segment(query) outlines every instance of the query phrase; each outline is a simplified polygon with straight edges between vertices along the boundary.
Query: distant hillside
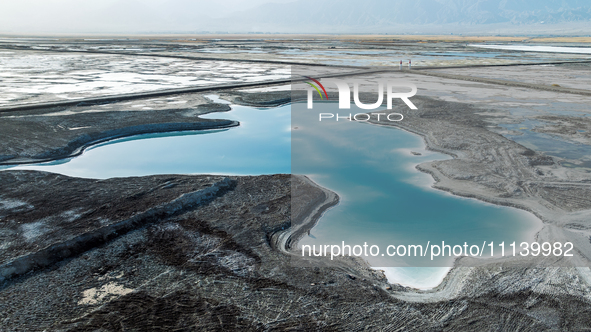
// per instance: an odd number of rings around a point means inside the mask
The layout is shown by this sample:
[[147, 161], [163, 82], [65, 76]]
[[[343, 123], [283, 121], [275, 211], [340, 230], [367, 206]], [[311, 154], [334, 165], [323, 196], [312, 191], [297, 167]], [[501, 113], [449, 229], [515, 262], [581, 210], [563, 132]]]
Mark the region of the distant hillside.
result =
[[330, 0], [326, 1], [310, 0], [300, 0], [287, 4], [265, 4], [233, 17], [229, 26], [234, 27], [252, 28], [256, 27], [283, 30], [332, 29], [353, 31], [356, 27], [361, 29], [372, 27], [382, 30], [389, 26], [412, 25], [445, 25], [520, 24], [549, 24], [587, 21], [591, 20], [591, 1], [573, 0], [517, 0], [513, 1], [505, 0], [374, 0], [361, 1], [357, 0]]

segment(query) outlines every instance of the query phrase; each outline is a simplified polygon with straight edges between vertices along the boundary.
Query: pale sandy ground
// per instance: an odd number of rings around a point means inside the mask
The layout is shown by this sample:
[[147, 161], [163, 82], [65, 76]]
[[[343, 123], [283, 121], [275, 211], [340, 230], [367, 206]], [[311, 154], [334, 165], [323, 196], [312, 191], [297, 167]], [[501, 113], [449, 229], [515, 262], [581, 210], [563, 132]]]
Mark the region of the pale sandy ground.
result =
[[560, 85], [558, 86], [579, 89], [587, 89], [591, 90], [591, 72], [587, 70], [579, 70], [581, 68], [556, 65], [541, 65], [539, 66], [505, 67], [500, 67], [493, 70], [484, 70], [476, 68], [450, 69], [441, 69], [436, 71], [439, 72], [457, 75], [463, 75], [497, 79], [514, 81], [548, 85]]

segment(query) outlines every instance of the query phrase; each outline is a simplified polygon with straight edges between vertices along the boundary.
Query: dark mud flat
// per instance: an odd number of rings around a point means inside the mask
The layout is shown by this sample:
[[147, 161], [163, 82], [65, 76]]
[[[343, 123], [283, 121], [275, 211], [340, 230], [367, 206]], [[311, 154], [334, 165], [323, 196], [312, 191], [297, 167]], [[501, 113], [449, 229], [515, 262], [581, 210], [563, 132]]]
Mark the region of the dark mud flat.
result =
[[[225, 120], [211, 120], [199, 118], [186, 109], [171, 109], [164, 111], [142, 111], [141, 117], [132, 109], [121, 111], [117, 110], [88, 113], [90, 107], [71, 107], [51, 110], [47, 112], [29, 112], [25, 115], [15, 114], [3, 116], [0, 126], [4, 135], [0, 148], [2, 152], [0, 159], [4, 164], [30, 163], [71, 157], [80, 154], [83, 148], [102, 142], [117, 138], [149, 133], [226, 128], [239, 125], [237, 122]], [[30, 133], [34, 133], [37, 144], [30, 144]], [[218, 105], [226, 109], [230, 110], [226, 105]]]
[[[60, 260], [83, 252], [125, 233], [204, 202], [222, 194], [233, 186], [232, 181], [221, 177], [207, 176], [196, 178], [181, 176], [160, 176], [147, 183], [145, 178], [131, 178], [124, 184], [116, 180], [99, 180], [67, 178], [53, 173], [20, 171], [20, 172], [1, 172], [2, 185], [0, 221], [2, 219], [2, 251], [0, 251], [0, 280], [8, 279], [47, 266]], [[35, 190], [41, 193], [55, 192], [55, 195], [38, 196], [30, 192], [31, 189], [27, 183], [35, 184]], [[67, 189], [54, 191], [67, 183]], [[118, 188], [114, 195], [108, 188]]]
[[[285, 175], [252, 177], [230, 177], [224, 180], [232, 185], [201, 202], [178, 204], [174, 212], [165, 213], [121, 234], [114, 234], [104, 243], [91, 246], [63, 260], [4, 281], [0, 288], [0, 330], [59, 331], [199, 330], [218, 331], [248, 330], [345, 331], [393, 329], [421, 331], [498, 330], [531, 331], [581, 329], [589, 325], [590, 309], [585, 300], [576, 295], [547, 296], [528, 286], [499, 288], [518, 274], [535, 274], [540, 278], [553, 278], [547, 271], [482, 269], [472, 274], [472, 288], [460, 292], [452, 299], [443, 299], [422, 303], [397, 299], [395, 295], [406, 290], [400, 288], [390, 289], [382, 274], [352, 260], [343, 260], [333, 267], [301, 267], [298, 256], [275, 248], [273, 239], [288, 229], [292, 211], [298, 214], [296, 219], [318, 207], [332, 203], [322, 190], [304, 178]], [[184, 195], [209, 188], [224, 179], [208, 176], [156, 176], [98, 181], [77, 179], [41, 172], [2, 171], [2, 232], [20, 230], [9, 227], [12, 223], [31, 224], [44, 216], [18, 212], [16, 201], [35, 203], [35, 209], [57, 215], [74, 207], [94, 212], [93, 217], [118, 221], [130, 218], [130, 210], [139, 211], [149, 206], [167, 206]], [[61, 194], [51, 198], [39, 187], [48, 186]], [[105, 208], [101, 197], [117, 197], [111, 208]], [[79, 198], [82, 189], [99, 195], [94, 199]], [[20, 252], [2, 248], [4, 256], [16, 257]], [[69, 222], [53, 223], [54, 230], [69, 227]], [[100, 228], [85, 225], [81, 232], [91, 233]], [[571, 280], [562, 287], [574, 287], [581, 281]], [[293, 184], [298, 188], [291, 197]], [[117, 206], [126, 207], [118, 213]]]
[[[202, 94], [181, 94], [173, 98], [145, 98], [130, 102], [117, 102], [92, 105], [80, 104], [75, 106], [19, 110], [7, 112], [0, 112], [0, 130], [2, 137], [0, 144], [0, 165], [9, 165], [40, 162], [66, 158], [81, 154], [85, 148], [103, 142], [118, 138], [151, 133], [199, 130], [228, 128], [240, 125], [237, 121], [204, 119], [198, 116], [213, 112], [225, 112], [231, 109], [228, 105], [213, 102]], [[290, 91], [255, 94], [232, 91], [222, 94], [225, 98], [241, 105], [272, 107], [290, 102]], [[180, 101], [184, 104], [176, 104]]]
[[[1, 295], [3, 330], [78, 330], [102, 328], [106, 330], [164, 328], [230, 330], [238, 328], [254, 329], [283, 326], [317, 326], [316, 313], [305, 319], [301, 316], [305, 309], [296, 302], [326, 305], [329, 299], [348, 298], [349, 305], [355, 305], [356, 295], [346, 288], [358, 282], [361, 290], [367, 291], [365, 298], [380, 301], [387, 298], [380, 288], [374, 288], [373, 283], [386, 284], [376, 272], [364, 269], [357, 272], [308, 270], [290, 267], [290, 256], [272, 247], [270, 241], [278, 233], [290, 227], [291, 175], [227, 178], [231, 186], [207, 199], [197, 203], [184, 202], [123, 234], [109, 234], [110, 240], [86, 248], [66, 259], [47, 266], [34, 268], [22, 276], [14, 276], [2, 283]], [[3, 189], [15, 188], [3, 194], [3, 230], [22, 242], [27, 226], [49, 218], [26, 213], [22, 208], [35, 204], [34, 210], [62, 216], [63, 209], [82, 208], [93, 213], [74, 221], [53, 222], [53, 236], [39, 237], [37, 243], [40, 251], [68, 238], [65, 228], [74, 228], [87, 235], [102, 228], [89, 220], [96, 218], [118, 222], [150, 206], [169, 206], [183, 196], [216, 185], [221, 178], [208, 176], [157, 176], [100, 181], [69, 178], [49, 173], [16, 171], [1, 172]], [[313, 197], [315, 204], [322, 204], [323, 192], [308, 183], [307, 197]], [[23, 252], [22, 247], [3, 248], [4, 257], [17, 258]], [[60, 193], [53, 198], [45, 196], [45, 185]], [[102, 198], [108, 196], [118, 198], [107, 208]], [[293, 303], [293, 308], [282, 307], [287, 296]], [[271, 319], [282, 312], [286, 312], [284, 319]], [[359, 280], [353, 280], [349, 273], [360, 275]], [[99, 193], [99, 197], [92, 199], [90, 193]], [[26, 199], [28, 205], [15, 206]], [[361, 282], [361, 276], [369, 280]]]

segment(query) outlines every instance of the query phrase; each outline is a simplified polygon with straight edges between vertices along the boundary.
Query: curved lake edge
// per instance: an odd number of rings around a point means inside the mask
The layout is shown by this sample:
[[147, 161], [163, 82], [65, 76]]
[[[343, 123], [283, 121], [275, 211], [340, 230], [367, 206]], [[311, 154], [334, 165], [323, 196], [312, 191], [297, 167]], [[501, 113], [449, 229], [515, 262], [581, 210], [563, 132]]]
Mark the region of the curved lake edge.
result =
[[[48, 151], [43, 154], [49, 156], [45, 158], [28, 158], [15, 161], [9, 159], [8, 161], [0, 162], [0, 166], [15, 166], [37, 164], [61, 160], [68, 159], [82, 155], [84, 151], [97, 145], [124, 138], [152, 134], [185, 132], [209, 130], [232, 128], [240, 125], [239, 121], [227, 120], [219, 120], [215, 121], [209, 121], [186, 123], [167, 123], [140, 125], [105, 131], [96, 134], [99, 138], [92, 138], [87, 133], [71, 141], [65, 146], [57, 150]], [[60, 154], [61, 150], [65, 152]]]
[[293, 185], [293, 181], [299, 181], [319, 190], [323, 193], [324, 199], [309, 207], [310, 212], [301, 216], [302, 221], [295, 225], [290, 221], [290, 227], [271, 235], [271, 241], [272, 246], [287, 254], [294, 254], [297, 244], [301, 238], [315, 226], [326, 211], [340, 203], [340, 196], [335, 192], [318, 184], [305, 175], [301, 175], [291, 174], [292, 187]]
[[[457, 266], [462, 257], [454, 257], [452, 265], [444, 276], [435, 287], [418, 288], [410, 286], [401, 286], [402, 290], [395, 293], [395, 297], [408, 301], [419, 302], [434, 302], [439, 300], [452, 298], [455, 294], [459, 294], [465, 282], [473, 267]], [[430, 175], [435, 183], [426, 187], [443, 193], [447, 193], [457, 198], [472, 199], [485, 204], [491, 204], [496, 206], [513, 208], [525, 211], [531, 213], [539, 222], [539, 227], [530, 239], [535, 241], [545, 225], [543, 213], [535, 208], [524, 203], [521, 204], [500, 199], [493, 196], [486, 196], [463, 192], [437, 185], [444, 180], [454, 182], [431, 166], [431, 163], [442, 159], [416, 164], [415, 169], [420, 172]], [[369, 121], [367, 123], [372, 125], [403, 130], [404, 131], [421, 137], [425, 150], [427, 150], [447, 155], [454, 159], [458, 159], [458, 155], [450, 151], [436, 147], [428, 138], [427, 134], [416, 129], [403, 125], [398, 122], [386, 125]], [[505, 261], [508, 258], [485, 258], [486, 262], [482, 266], [491, 265]], [[520, 257], [524, 261], [528, 260], [528, 257]], [[365, 260], [366, 265], [370, 266]]]
[[[221, 113], [233, 110], [228, 104], [247, 107], [264, 108], [278, 107], [290, 103], [291, 91], [276, 91], [265, 93], [249, 93], [233, 90], [231, 91], [210, 91], [220, 95], [231, 102], [211, 103], [193, 102], [192, 106], [182, 108], [178, 107], [146, 110], [139, 116], [136, 110], [130, 110], [123, 104], [114, 103], [116, 109], [103, 111], [111, 114], [110, 118], [94, 118], [84, 114], [89, 105], [78, 105], [69, 110], [68, 118], [74, 121], [78, 135], [65, 135], [64, 127], [59, 127], [60, 123], [53, 120], [44, 120], [33, 122], [34, 126], [41, 123], [44, 127], [34, 127], [38, 135], [34, 136], [28, 134], [22, 135], [18, 133], [28, 122], [20, 122], [8, 123], [4, 130], [9, 134], [4, 142], [4, 152], [0, 151], [0, 166], [12, 166], [37, 164], [80, 156], [85, 149], [111, 140], [140, 135], [172, 132], [230, 128], [239, 124], [222, 123], [212, 124], [211, 122], [229, 121], [225, 119], [210, 120], [201, 116], [213, 113]], [[45, 116], [49, 114], [63, 112], [61, 108], [40, 110], [23, 111], [16, 117], [23, 118], [31, 116]], [[187, 110], [197, 111], [198, 115], [191, 119], [182, 113]], [[42, 149], [27, 149], [32, 145], [39, 145]], [[87, 125], [90, 118], [93, 122], [94, 129]], [[15, 117], [9, 114], [0, 113], [0, 118], [4, 116]], [[129, 121], [130, 115], [139, 121]], [[168, 126], [168, 128], [156, 128], [159, 126]], [[186, 97], [187, 101], [191, 102], [191, 97]], [[211, 127], [204, 127], [206, 122]], [[84, 123], [82, 128], [78, 123]], [[7, 150], [5, 146], [13, 147]]]
[[[439, 172], [434, 168], [428, 165], [435, 161], [430, 161], [419, 164], [414, 168], [421, 172], [428, 174], [433, 178], [434, 183], [429, 187], [438, 191], [445, 192], [458, 197], [469, 199], [474, 199], [481, 202], [499, 206], [515, 208], [531, 213], [542, 222], [544, 222], [544, 217], [543, 213], [528, 205], [501, 199], [493, 196], [478, 195], [478, 194], [462, 192], [451, 188], [447, 188], [436, 185], [446, 179], [453, 183], [454, 180], [447, 177]], [[390, 126], [371, 122], [367, 122], [372, 125], [381, 126], [389, 128], [396, 128], [421, 137], [425, 148], [427, 150], [448, 155], [454, 159], [458, 159], [458, 155], [446, 150], [435, 147], [433, 143], [429, 141], [427, 134], [412, 128], [398, 124]]]

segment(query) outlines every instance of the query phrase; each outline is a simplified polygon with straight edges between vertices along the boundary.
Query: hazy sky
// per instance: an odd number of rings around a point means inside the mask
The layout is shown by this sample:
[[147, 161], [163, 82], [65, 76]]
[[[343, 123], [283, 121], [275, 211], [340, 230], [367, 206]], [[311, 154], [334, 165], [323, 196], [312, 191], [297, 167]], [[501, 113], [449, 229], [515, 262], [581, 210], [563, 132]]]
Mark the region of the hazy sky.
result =
[[537, 33], [546, 31], [587, 35], [591, 34], [591, 2], [587, 0], [0, 0], [0, 33], [16, 34], [91, 33], [169, 33], [236, 32], [373, 33], [507, 33]]
[[200, 24], [211, 18], [219, 19], [237, 12], [253, 8], [265, 3], [287, 3], [295, 0], [0, 0], [0, 33], [59, 32], [141, 32], [175, 30], [190, 30], [198, 29], [207, 30], [207, 24]]

